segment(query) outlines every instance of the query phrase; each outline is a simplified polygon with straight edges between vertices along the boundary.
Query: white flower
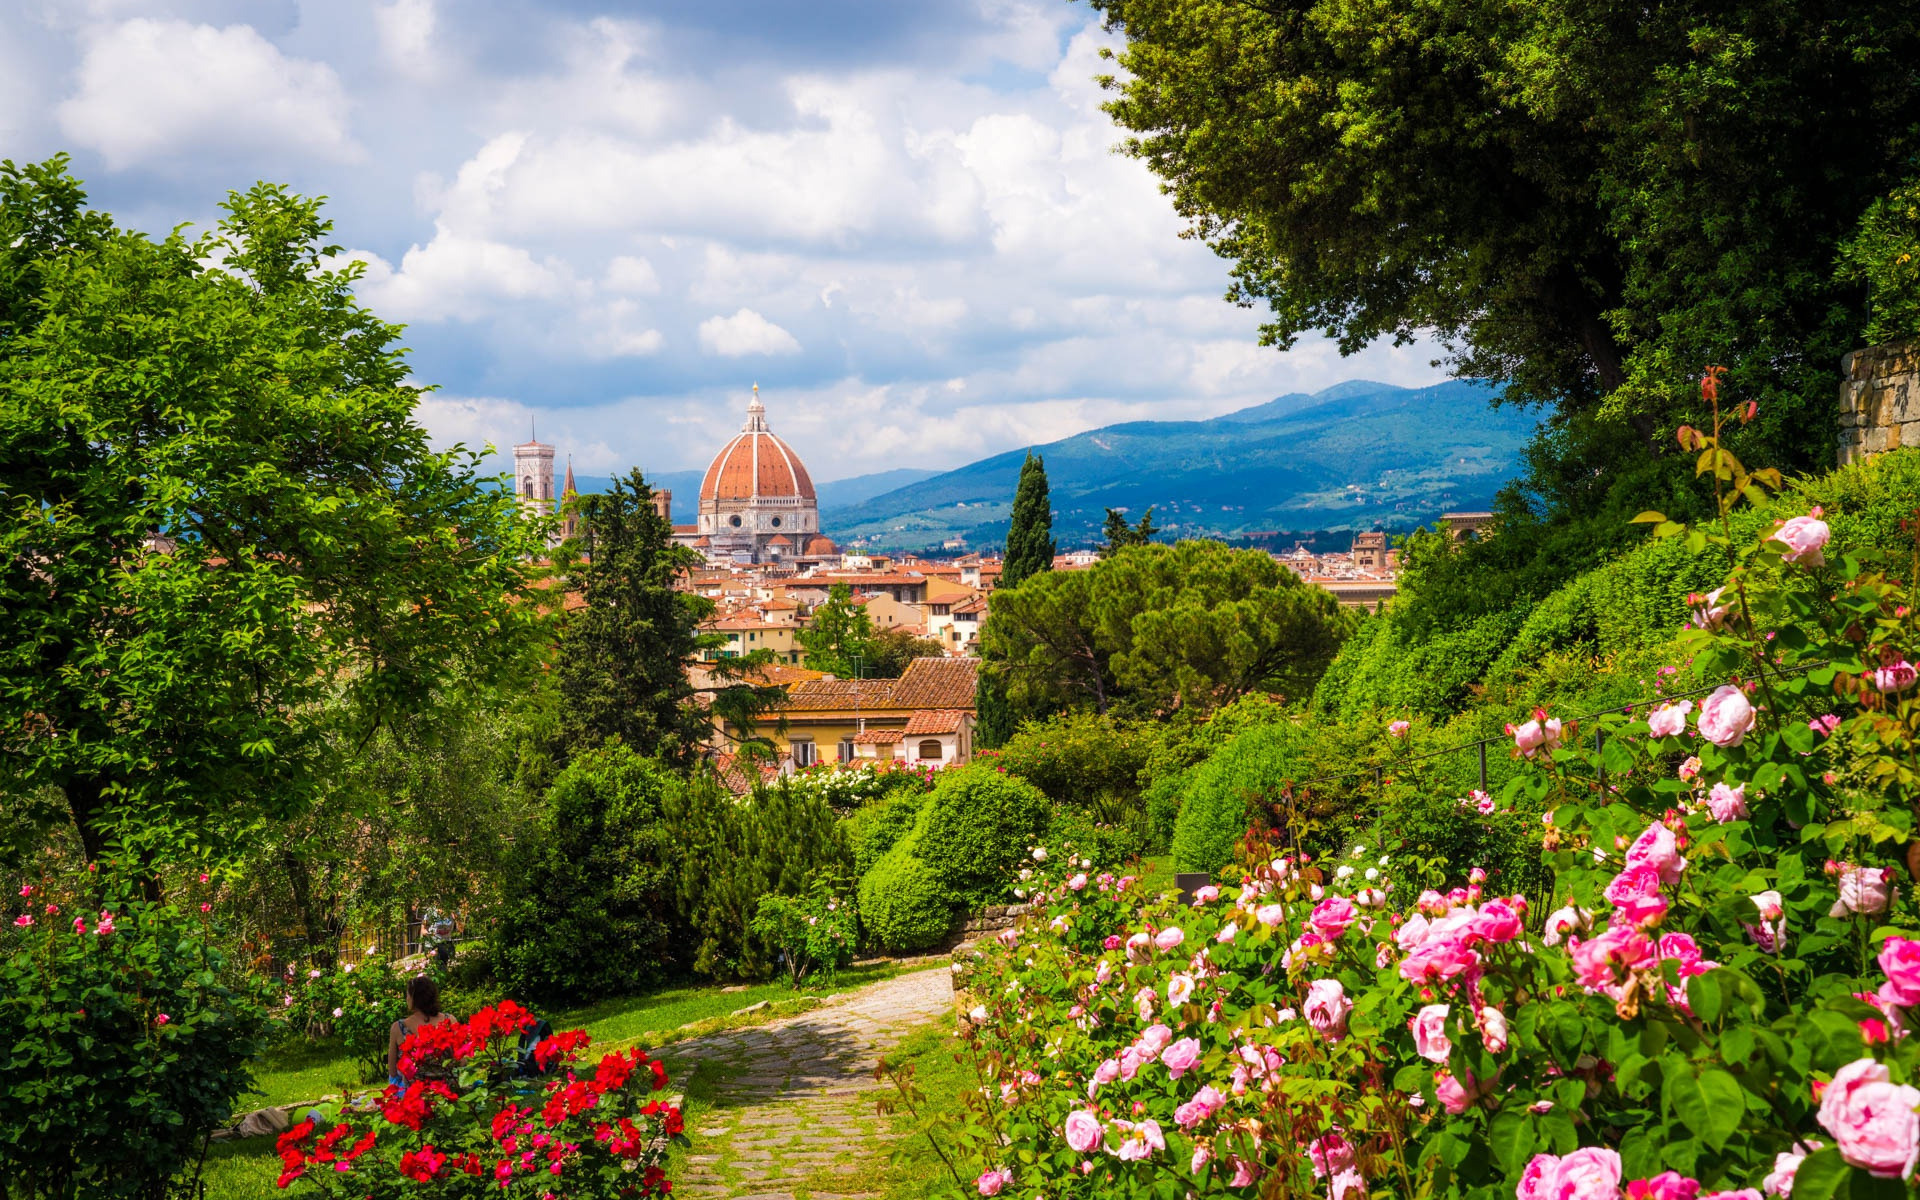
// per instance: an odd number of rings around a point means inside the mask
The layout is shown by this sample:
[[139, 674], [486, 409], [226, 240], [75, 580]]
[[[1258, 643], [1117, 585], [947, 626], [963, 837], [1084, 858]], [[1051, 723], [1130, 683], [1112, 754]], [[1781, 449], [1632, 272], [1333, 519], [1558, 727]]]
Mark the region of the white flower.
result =
[[1354, 874], [1354, 869], [1350, 866], [1346, 865], [1342, 865], [1335, 872], [1336, 878], [1344, 880], [1350, 877]]
[[1379, 865], [1383, 867], [1389, 865], [1389, 856], [1383, 854], [1378, 861]]
[[1363, 845], [1357, 845], [1352, 849], [1351, 857], [1360, 857], [1365, 853], [1367, 848]]
[[355, 965], [350, 963], [345, 965], [344, 972], [349, 974], [353, 972], [355, 968]]
[[1379, 878], [1379, 872], [1377, 868], [1369, 867], [1364, 873], [1364, 878], [1371, 883]]
[[1045, 861], [1047, 857], [1047, 853], [1044, 847], [1036, 847], [1032, 852], [1032, 857], [1034, 861]]
[[338, 1018], [342, 1017], [344, 1015], [344, 1011], [342, 1007], [337, 1007], [332, 1010], [333, 1017]]

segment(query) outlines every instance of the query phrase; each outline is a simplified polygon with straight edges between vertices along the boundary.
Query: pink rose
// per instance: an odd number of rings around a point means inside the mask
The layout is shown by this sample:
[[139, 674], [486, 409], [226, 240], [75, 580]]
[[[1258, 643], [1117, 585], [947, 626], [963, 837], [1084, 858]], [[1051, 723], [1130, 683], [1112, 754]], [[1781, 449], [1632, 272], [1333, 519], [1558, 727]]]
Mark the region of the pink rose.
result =
[[163, 1012], [158, 1014], [154, 1020], [155, 1026], [164, 1026], [170, 1023], [171, 1019], [169, 1015]]
[[1195, 1038], [1189, 1037], [1174, 1042], [1166, 1047], [1159, 1056], [1161, 1063], [1169, 1069], [1172, 1078], [1177, 1080], [1198, 1063], [1201, 1055], [1200, 1043]]
[[1615, 905], [1620, 915], [1637, 926], [1644, 926], [1655, 922], [1667, 912], [1668, 905], [1660, 890], [1660, 881], [1657, 871], [1649, 865], [1630, 866], [1610, 881], [1604, 893], [1605, 897]]
[[1920, 942], [1890, 935], [1879, 954], [1877, 960], [1888, 980], [1882, 990], [1893, 1002], [1903, 1006], [1920, 1005]]
[[1183, 943], [1185, 936], [1183, 930], [1178, 927], [1168, 927], [1160, 931], [1154, 939], [1156, 947], [1163, 952], [1169, 952]]
[[1702, 953], [1694, 938], [1684, 932], [1675, 932], [1662, 935], [1656, 945], [1660, 958], [1676, 962], [1679, 976], [1683, 979], [1702, 974], [1719, 964], [1703, 959]]
[[1195, 1145], [1190, 1164], [1191, 1173], [1198, 1176], [1213, 1157], [1213, 1153], [1210, 1146], [1203, 1141]]
[[1648, 826], [1629, 848], [1624, 859], [1629, 868], [1643, 865], [1655, 868], [1663, 885], [1677, 883], [1687, 862], [1679, 853], [1675, 833], [1662, 822], [1654, 822]]
[[1483, 904], [1469, 926], [1472, 933], [1491, 943], [1504, 943], [1519, 937], [1523, 928], [1521, 918], [1508, 901], [1496, 898]]
[[1920, 674], [1910, 662], [1902, 659], [1892, 663], [1885, 664], [1875, 669], [1872, 676], [1876, 689], [1882, 693], [1889, 694], [1903, 692], [1913, 687], [1916, 681], [1920, 681]]
[[1136, 1123], [1116, 1118], [1110, 1122], [1109, 1129], [1115, 1136], [1115, 1144], [1108, 1146], [1108, 1153], [1124, 1161], [1143, 1161], [1154, 1153], [1165, 1149], [1164, 1136], [1156, 1121], [1149, 1119]]
[[1121, 1065], [1117, 1058], [1109, 1058], [1101, 1063], [1094, 1071], [1087, 1090], [1090, 1098], [1095, 1095], [1101, 1086], [1113, 1082], [1120, 1077]]
[[1344, 897], [1336, 895], [1326, 899], [1313, 909], [1308, 921], [1314, 930], [1329, 940], [1338, 939], [1356, 918], [1357, 913], [1353, 904]]
[[1631, 1181], [1627, 1189], [1630, 1200], [1695, 1200], [1700, 1190], [1699, 1182], [1670, 1170], [1648, 1179]]
[[1310, 984], [1303, 1008], [1305, 1018], [1312, 1027], [1329, 1041], [1338, 1041], [1347, 1034], [1347, 1018], [1353, 1007], [1351, 1000], [1345, 995], [1343, 986], [1338, 980], [1320, 979]]
[[1396, 720], [1387, 727], [1389, 732], [1393, 737], [1403, 738], [1407, 736], [1410, 730], [1410, 722], [1403, 720]]
[[1094, 1149], [1101, 1143], [1103, 1130], [1100, 1120], [1092, 1113], [1082, 1109], [1077, 1109], [1067, 1115], [1063, 1131], [1066, 1142], [1075, 1151], [1085, 1153]]
[[1768, 539], [1787, 547], [1781, 556], [1785, 561], [1812, 566], [1824, 565], [1823, 549], [1832, 534], [1828, 525], [1816, 516], [1798, 516], [1785, 521]]
[[1088, 878], [1084, 872], [1076, 874], [1068, 880], [1066, 886], [1073, 891], [1078, 891], [1084, 889], [1088, 882]]
[[1590, 990], [1601, 990], [1618, 983], [1623, 974], [1646, 965], [1654, 960], [1655, 944], [1644, 934], [1635, 929], [1611, 928], [1587, 942], [1568, 941], [1579, 982]]
[[1481, 1008], [1479, 1027], [1488, 1051], [1498, 1054], [1506, 1049], [1509, 1041], [1509, 1029], [1507, 1020], [1503, 1012], [1496, 1007], [1488, 1005]]
[[1746, 819], [1749, 815], [1744, 795], [1744, 784], [1730, 788], [1723, 782], [1713, 785], [1707, 801], [1707, 806], [1715, 821], [1722, 824], [1735, 820]]
[[1450, 1055], [1451, 1044], [1446, 1031], [1446, 1026], [1450, 1008], [1448, 1004], [1432, 1004], [1422, 1007], [1410, 1021], [1416, 1052], [1419, 1056], [1437, 1064], [1444, 1064]]
[[1686, 727], [1686, 718], [1693, 708], [1691, 700], [1683, 700], [1676, 703], [1660, 706], [1648, 718], [1650, 735], [1657, 737], [1671, 737], [1683, 734]]
[[1284, 908], [1281, 904], [1275, 903], [1262, 906], [1255, 913], [1256, 919], [1263, 925], [1270, 927], [1278, 926], [1284, 918], [1285, 912]]
[[1548, 915], [1542, 940], [1548, 945], [1559, 945], [1568, 935], [1586, 932], [1592, 925], [1592, 914], [1571, 904]]
[[1416, 914], [1407, 919], [1394, 933], [1394, 941], [1402, 951], [1409, 952], [1418, 948], [1426, 939], [1430, 926], [1428, 919], [1424, 916]]
[[1402, 977], [1410, 982], [1430, 984], [1449, 981], [1464, 974], [1471, 978], [1478, 976], [1481, 959], [1478, 952], [1463, 946], [1451, 937], [1430, 940], [1414, 951], [1400, 964], [1399, 971]]
[[1198, 906], [1211, 903], [1218, 898], [1220, 891], [1218, 886], [1209, 884], [1203, 886], [1195, 891], [1193, 898], [1193, 905]]
[[983, 1196], [997, 1196], [1003, 1188], [1012, 1181], [1012, 1173], [1010, 1169], [1003, 1168], [985, 1172], [978, 1177], [976, 1186], [979, 1194]]
[[1755, 725], [1755, 712], [1746, 695], [1736, 686], [1729, 684], [1720, 687], [1702, 701], [1697, 718], [1697, 727], [1701, 736], [1713, 744], [1724, 749], [1738, 746]]
[[1691, 624], [1697, 628], [1716, 631], [1722, 628], [1731, 610], [1731, 604], [1723, 605], [1719, 603], [1724, 587], [1702, 596], [1690, 595], [1688, 601], [1691, 607]]
[[1525, 757], [1531, 757], [1542, 748], [1550, 750], [1559, 745], [1563, 722], [1556, 718], [1550, 718], [1542, 711], [1536, 711], [1535, 718], [1517, 727], [1509, 725], [1508, 730], [1514, 737], [1516, 749]]
[[1473, 1094], [1448, 1070], [1443, 1068], [1435, 1072], [1435, 1092], [1437, 1098], [1446, 1112], [1452, 1115], [1460, 1115], [1473, 1103]]
[[1847, 1163], [1876, 1177], [1906, 1179], [1913, 1174], [1920, 1150], [1920, 1089], [1892, 1083], [1886, 1066], [1870, 1058], [1862, 1058], [1839, 1069], [1823, 1092], [1816, 1119], [1836, 1140], [1841, 1156]]
[[1177, 1007], [1185, 1004], [1192, 996], [1194, 989], [1194, 981], [1191, 975], [1176, 972], [1170, 977], [1167, 987], [1168, 1002], [1170, 1006]]
[[1887, 911], [1893, 899], [1892, 872], [1882, 868], [1869, 868], [1843, 863], [1839, 865], [1838, 896], [1828, 916], [1841, 919], [1852, 913], [1869, 914]]
[[1550, 1194], [1557, 1200], [1616, 1200], [1621, 1189], [1621, 1160], [1616, 1151], [1595, 1147], [1583, 1147], [1563, 1157], [1556, 1168]]
[[1807, 724], [1809, 728], [1821, 737], [1830, 737], [1840, 724], [1842, 720], [1835, 714], [1830, 713], [1810, 720]]
[[1174, 1120], [1184, 1130], [1190, 1130], [1206, 1120], [1226, 1104], [1227, 1097], [1210, 1085], [1206, 1085], [1190, 1100], [1175, 1109]]
[[1335, 1174], [1329, 1184], [1329, 1200], [1365, 1200], [1368, 1194], [1367, 1184], [1363, 1176], [1351, 1166]]
[[1533, 1156], [1528, 1163], [1516, 1187], [1516, 1200], [1553, 1200], [1553, 1183], [1557, 1177], [1560, 1161], [1558, 1156], [1542, 1153]]
[[1324, 1178], [1352, 1167], [1355, 1159], [1355, 1150], [1339, 1130], [1335, 1129], [1310, 1142], [1308, 1150], [1315, 1178]]
[[1762, 1180], [1762, 1189], [1767, 1195], [1782, 1198], [1790, 1196], [1797, 1171], [1804, 1161], [1813, 1151], [1822, 1147], [1824, 1143], [1815, 1141], [1797, 1144], [1792, 1150], [1776, 1154], [1774, 1169]]
[[1698, 756], [1688, 756], [1677, 769], [1677, 776], [1684, 781], [1691, 781], [1697, 778], [1702, 767], [1701, 761]]
[[1171, 1028], [1161, 1023], [1156, 1023], [1143, 1031], [1139, 1038], [1139, 1046], [1149, 1058], [1157, 1056], [1173, 1040]]

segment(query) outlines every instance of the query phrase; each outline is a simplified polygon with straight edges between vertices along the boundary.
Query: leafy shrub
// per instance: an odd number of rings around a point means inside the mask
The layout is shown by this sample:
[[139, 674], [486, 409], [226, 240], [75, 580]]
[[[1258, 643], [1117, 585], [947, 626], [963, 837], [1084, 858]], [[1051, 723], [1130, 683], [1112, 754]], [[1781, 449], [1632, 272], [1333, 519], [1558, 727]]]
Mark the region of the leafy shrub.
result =
[[823, 762], [781, 778], [771, 787], [796, 792], [821, 800], [837, 811], [844, 813], [904, 794], [919, 795], [931, 789], [938, 768], [930, 764], [883, 763], [865, 762], [852, 764]]
[[1868, 298], [1869, 323], [1865, 335], [1874, 343], [1897, 341], [1920, 336], [1920, 181], [1909, 181], [1875, 202], [1866, 210], [1853, 237], [1841, 245], [1838, 257], [1840, 278], [1866, 287]]
[[1140, 775], [1160, 741], [1153, 726], [1130, 723], [1089, 711], [1074, 711], [1025, 724], [1000, 751], [982, 753], [979, 760], [1035, 785], [1055, 804], [1082, 808], [1107, 825], [1127, 823], [1139, 813]]
[[792, 985], [797, 989], [816, 970], [831, 984], [840, 968], [851, 962], [860, 940], [860, 928], [855, 905], [844, 879], [818, 878], [804, 897], [762, 896], [750, 931], [780, 953]]
[[776, 787], [761, 789], [742, 799], [731, 796], [708, 775], [701, 775], [674, 790], [667, 800], [666, 827], [677, 857], [676, 907], [695, 971], [713, 978], [764, 977], [774, 969], [774, 948], [750, 928], [763, 896], [803, 896], [817, 879], [847, 874], [852, 864], [844, 826], [824, 799], [805, 791]]
[[553, 782], [541, 824], [525, 838], [527, 859], [513, 881], [491, 940], [501, 981], [519, 994], [556, 1002], [629, 993], [662, 982], [675, 960], [673, 863], [683, 855], [662, 826], [662, 801], [678, 783], [664, 767], [615, 742], [573, 760]]
[[[64, 895], [65, 905], [32, 888], [23, 897], [0, 956], [0, 1174], [6, 1195], [67, 1200], [160, 1200], [174, 1175], [191, 1170], [209, 1132], [227, 1123], [252, 1082], [248, 1063], [264, 1049], [265, 1010], [257, 997], [227, 981], [227, 966], [205, 923], [166, 906], [109, 891], [105, 909]], [[90, 878], [68, 896], [92, 895]]]
[[1250, 728], [1290, 721], [1289, 706], [1272, 696], [1256, 693], [1240, 698], [1194, 723], [1164, 730], [1142, 771], [1141, 805], [1146, 815], [1150, 845], [1157, 847], [1170, 846], [1190, 772], [1239, 733]]
[[926, 863], [952, 903], [969, 909], [1005, 899], [1009, 874], [1045, 831], [1051, 812], [1046, 796], [1031, 784], [981, 765], [946, 769], [919, 813], [914, 832], [915, 855]]
[[534, 1079], [519, 1074], [518, 1037], [536, 1023], [532, 1014], [508, 1001], [477, 1013], [468, 1021], [424, 1026], [402, 1044], [400, 1070], [405, 1086], [389, 1085], [371, 1110], [345, 1111], [340, 1122], [324, 1132], [306, 1120], [279, 1137], [280, 1186], [341, 1200], [496, 1196], [540, 1200], [562, 1194], [572, 1200], [621, 1200], [670, 1192], [663, 1165], [671, 1145], [687, 1145], [680, 1109], [651, 1098], [669, 1082], [665, 1068], [638, 1048], [606, 1054], [592, 1065], [580, 1060], [591, 1039], [579, 1030], [544, 1039], [533, 1049]]
[[1172, 842], [1172, 856], [1179, 871], [1218, 871], [1232, 861], [1235, 845], [1248, 829], [1252, 805], [1270, 800], [1288, 780], [1301, 777], [1299, 750], [1307, 737], [1292, 723], [1253, 727], [1241, 733], [1188, 774]]
[[872, 943], [891, 953], [908, 953], [937, 946], [953, 929], [957, 908], [954, 898], [926, 861], [917, 856], [917, 836], [910, 834], [891, 849], [860, 881], [859, 904], [862, 922]]
[[865, 876], [895, 844], [911, 830], [925, 799], [924, 794], [899, 793], [860, 809], [846, 820], [846, 835], [853, 854], [856, 874]]
[[404, 981], [385, 960], [372, 955], [357, 964], [347, 963], [329, 969], [311, 968], [304, 972], [289, 966], [280, 1011], [283, 1032], [312, 1041], [332, 1037], [361, 1066], [363, 1080], [383, 1078], [390, 1026], [407, 1015]]

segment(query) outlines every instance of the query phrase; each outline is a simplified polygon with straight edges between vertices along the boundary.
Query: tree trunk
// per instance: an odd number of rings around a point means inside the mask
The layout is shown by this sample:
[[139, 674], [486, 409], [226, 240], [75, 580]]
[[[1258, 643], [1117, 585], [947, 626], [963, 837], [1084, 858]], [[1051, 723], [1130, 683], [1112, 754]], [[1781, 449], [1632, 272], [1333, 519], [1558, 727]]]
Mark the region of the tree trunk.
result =
[[313, 899], [311, 877], [306, 863], [290, 850], [282, 850], [282, 860], [298, 912], [304, 925], [309, 955], [315, 966], [325, 969], [333, 967], [337, 960], [337, 943], [340, 932], [331, 921], [325, 920]]

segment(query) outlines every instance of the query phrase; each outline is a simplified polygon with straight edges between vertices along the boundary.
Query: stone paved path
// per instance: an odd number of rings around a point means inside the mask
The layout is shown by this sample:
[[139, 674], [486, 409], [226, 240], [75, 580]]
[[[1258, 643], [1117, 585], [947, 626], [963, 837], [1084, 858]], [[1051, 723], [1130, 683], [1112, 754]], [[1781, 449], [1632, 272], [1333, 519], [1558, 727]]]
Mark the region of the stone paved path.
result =
[[713, 1072], [716, 1100], [691, 1121], [692, 1150], [679, 1158], [673, 1194], [699, 1200], [729, 1196], [746, 1200], [842, 1200], [879, 1191], [887, 1146], [896, 1136], [874, 1105], [882, 1085], [871, 1078], [877, 1059], [913, 1029], [934, 1020], [952, 1007], [951, 972], [928, 968], [830, 998], [820, 1009], [768, 1024], [675, 1045], [672, 1056], [682, 1062], [697, 1058], [702, 1073]]

